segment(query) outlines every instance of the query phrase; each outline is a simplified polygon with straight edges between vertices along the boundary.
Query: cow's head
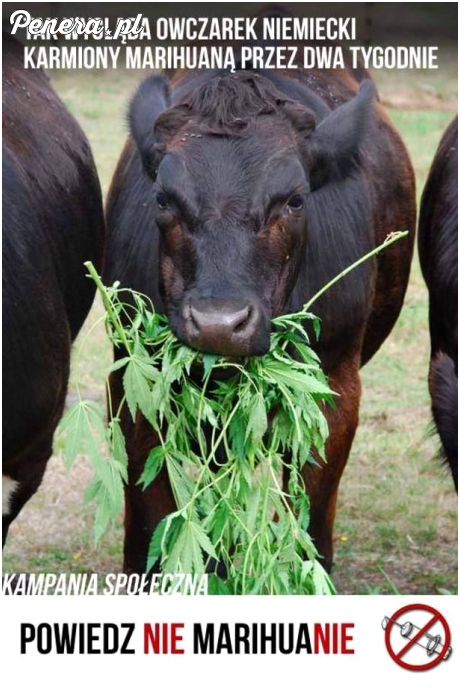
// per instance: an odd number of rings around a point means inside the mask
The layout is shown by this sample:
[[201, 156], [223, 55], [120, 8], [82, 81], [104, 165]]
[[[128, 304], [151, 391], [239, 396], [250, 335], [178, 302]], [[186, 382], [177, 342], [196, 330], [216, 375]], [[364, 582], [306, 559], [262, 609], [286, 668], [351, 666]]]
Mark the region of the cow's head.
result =
[[307, 196], [356, 160], [358, 148], [376, 92], [370, 81], [364, 82], [357, 96], [328, 115], [316, 128], [315, 113], [284, 96], [266, 77], [243, 72], [205, 79], [174, 106], [164, 109], [153, 123], [148, 114], [147, 84], [142, 85], [132, 102], [130, 113], [131, 129], [146, 171], [152, 177], [152, 204], [160, 235], [161, 288], [171, 326], [179, 338], [197, 350], [230, 356], [260, 355], [268, 351], [271, 319], [285, 308], [298, 276], [308, 237]]

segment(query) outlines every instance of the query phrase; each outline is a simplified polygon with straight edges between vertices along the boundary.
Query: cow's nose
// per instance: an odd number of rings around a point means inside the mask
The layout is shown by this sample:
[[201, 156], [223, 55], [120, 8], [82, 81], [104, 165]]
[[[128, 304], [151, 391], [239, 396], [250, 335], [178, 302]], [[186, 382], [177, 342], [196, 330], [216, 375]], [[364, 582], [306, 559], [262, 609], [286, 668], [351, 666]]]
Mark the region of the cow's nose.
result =
[[239, 331], [244, 333], [245, 327], [249, 322], [250, 310], [249, 306], [243, 306], [235, 305], [235, 307], [225, 304], [215, 308], [204, 305], [197, 306], [191, 305], [190, 310], [191, 321], [199, 333], [207, 334], [215, 333], [223, 338], [232, 337], [235, 332]]
[[242, 356], [261, 353], [260, 348], [261, 330], [263, 330], [263, 315], [259, 306], [254, 302], [247, 302], [236, 300], [207, 299], [205, 300], [192, 300], [185, 309], [184, 316], [189, 343], [194, 347], [204, 352], [220, 354], [226, 356]]

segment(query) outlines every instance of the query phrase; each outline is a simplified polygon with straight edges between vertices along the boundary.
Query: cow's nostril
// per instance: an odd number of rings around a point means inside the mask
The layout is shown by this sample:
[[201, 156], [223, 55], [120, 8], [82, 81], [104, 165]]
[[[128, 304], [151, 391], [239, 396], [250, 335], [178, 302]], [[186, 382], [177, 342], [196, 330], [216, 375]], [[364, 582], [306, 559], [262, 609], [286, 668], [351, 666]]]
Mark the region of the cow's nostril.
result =
[[187, 311], [188, 312], [183, 312], [187, 319], [189, 318], [194, 327], [197, 331], [200, 331], [200, 314], [193, 307], [189, 305]]
[[248, 306], [237, 314], [235, 320], [235, 325], [232, 331], [236, 334], [240, 333], [239, 334], [243, 333], [247, 326], [250, 320], [252, 311], [251, 307]]

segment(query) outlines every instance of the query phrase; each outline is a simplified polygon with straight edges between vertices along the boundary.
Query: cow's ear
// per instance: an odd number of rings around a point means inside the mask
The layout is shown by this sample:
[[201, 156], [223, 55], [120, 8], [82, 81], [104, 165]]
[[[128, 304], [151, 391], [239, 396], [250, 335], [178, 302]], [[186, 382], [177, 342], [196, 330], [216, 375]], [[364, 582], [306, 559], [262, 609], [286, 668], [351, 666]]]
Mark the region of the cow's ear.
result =
[[308, 162], [312, 188], [320, 186], [336, 171], [343, 175], [357, 160], [360, 144], [371, 121], [374, 103], [377, 97], [377, 92], [374, 83], [367, 79], [362, 82], [356, 96], [330, 113], [317, 127], [308, 140]]
[[158, 137], [155, 133], [155, 124], [158, 118], [169, 106], [170, 98], [168, 81], [162, 76], [154, 75], [144, 80], [139, 86], [130, 103], [128, 117], [130, 131], [135, 141], [141, 156], [144, 167], [149, 174], [154, 174], [158, 162], [158, 153], [157, 149]]

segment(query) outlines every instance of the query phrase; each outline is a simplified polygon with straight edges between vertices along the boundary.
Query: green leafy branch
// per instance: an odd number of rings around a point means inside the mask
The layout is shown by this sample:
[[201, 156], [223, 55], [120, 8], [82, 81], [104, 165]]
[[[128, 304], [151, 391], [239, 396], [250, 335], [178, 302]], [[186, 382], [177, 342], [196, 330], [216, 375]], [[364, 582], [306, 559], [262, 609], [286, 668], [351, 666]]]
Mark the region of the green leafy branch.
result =
[[[323, 406], [332, 403], [333, 395], [315, 352], [311, 348], [304, 322], [311, 321], [317, 337], [320, 321], [308, 311], [316, 299], [351, 270], [408, 233], [394, 233], [384, 243], [349, 267], [316, 294], [300, 312], [274, 318], [269, 352], [265, 356], [234, 361], [189, 349], [172, 334], [165, 317], [155, 312], [150, 299], [131, 290], [121, 289], [119, 285], [105, 286], [91, 263], [85, 264], [103, 299], [107, 335], [123, 356], [114, 362], [109, 372], [122, 371], [124, 395], [117, 409], [113, 409], [109, 389], [108, 422], [98, 404], [82, 400], [67, 412], [60, 425], [66, 459], [70, 465], [79, 453], [88, 455], [96, 472], [85, 497], [96, 502], [95, 535], [97, 541], [121, 510], [128, 459], [119, 417], [125, 404], [134, 421], [139, 412], [150, 424], [158, 443], [149, 453], [139, 483], [145, 490], [163, 469], [167, 471], [177, 509], [158, 524], [150, 542], [147, 569], [157, 566], [164, 572], [216, 573], [218, 563], [226, 568], [225, 580], [211, 574], [211, 590], [215, 593], [252, 594], [333, 594], [334, 586], [320, 563], [314, 543], [308, 534], [309, 516], [308, 486], [303, 485], [302, 470], [307, 463], [317, 463], [318, 457], [325, 461], [325, 443], [329, 434]], [[288, 474], [288, 486], [282, 486], [281, 475]], [[214, 375], [226, 370], [224, 377]]]

